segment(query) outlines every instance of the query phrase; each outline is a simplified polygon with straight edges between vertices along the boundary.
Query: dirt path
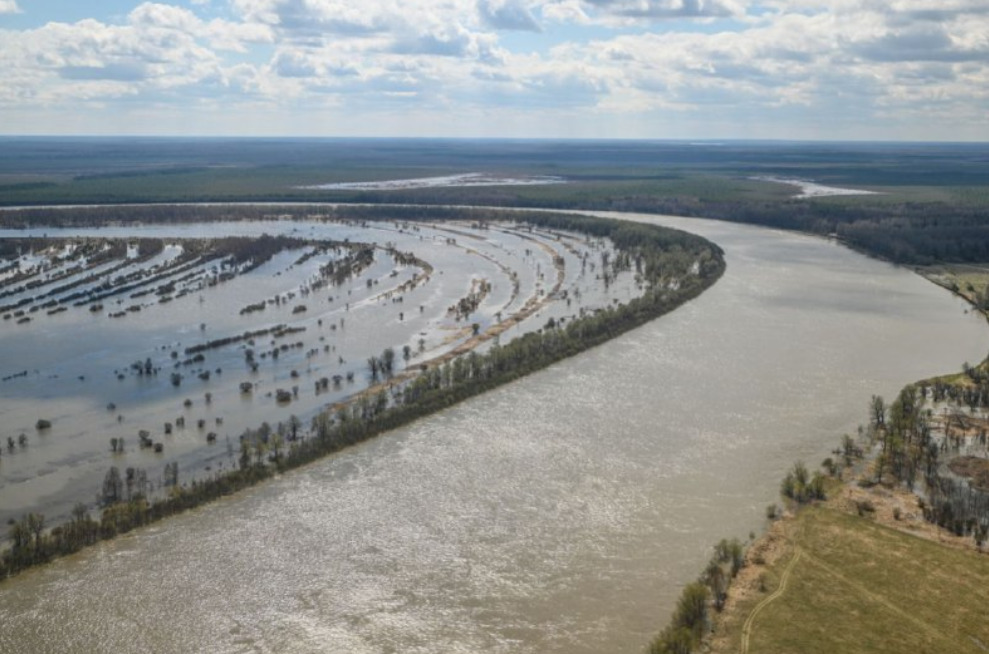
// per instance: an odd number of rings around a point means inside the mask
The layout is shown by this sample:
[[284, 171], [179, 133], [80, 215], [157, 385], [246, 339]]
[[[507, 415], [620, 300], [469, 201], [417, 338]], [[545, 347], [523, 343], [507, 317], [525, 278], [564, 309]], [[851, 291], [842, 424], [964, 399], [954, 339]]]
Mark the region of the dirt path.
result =
[[792, 571], [804, 553], [798, 546], [793, 557], [784, 570], [780, 582], [779, 587], [771, 594], [762, 600], [752, 611], [744, 623], [742, 631], [741, 647], [740, 648], [741, 654], [748, 654], [751, 633], [754, 620], [761, 611], [763, 609], [773, 601], [783, 595], [785, 591]]
[[796, 546], [794, 555], [783, 571], [779, 586], [775, 591], [757, 604], [743, 624], [740, 650], [741, 654], [748, 654], [750, 647], [750, 640], [755, 619], [762, 610], [785, 593], [792, 572], [800, 560], [804, 559], [851, 588], [859, 594], [891, 611], [904, 620], [910, 623], [932, 639], [943, 643], [949, 648], [944, 651], [961, 651], [959, 643], [933, 626], [897, 606], [881, 595], [874, 593], [863, 585], [849, 578], [817, 557]]

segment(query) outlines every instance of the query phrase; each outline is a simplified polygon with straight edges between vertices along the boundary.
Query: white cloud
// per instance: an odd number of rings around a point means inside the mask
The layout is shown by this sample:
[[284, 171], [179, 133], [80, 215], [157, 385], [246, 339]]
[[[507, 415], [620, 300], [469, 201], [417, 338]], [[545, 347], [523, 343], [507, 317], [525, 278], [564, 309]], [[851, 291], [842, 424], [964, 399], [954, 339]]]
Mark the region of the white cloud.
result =
[[540, 32], [541, 28], [527, 6], [517, 0], [478, 0], [478, 10], [484, 22], [495, 29]]
[[735, 0], [585, 0], [585, 4], [612, 16], [631, 19], [709, 18], [718, 17], [741, 16], [746, 12], [744, 6]]
[[541, 14], [545, 19], [561, 23], [572, 23], [582, 25], [586, 25], [590, 23], [591, 19], [584, 10], [582, 0], [554, 0], [543, 5], [541, 9]]
[[[983, 0], [945, 0], [935, 6], [925, 0], [689, 0], [378, 0], [360, 5], [349, 0], [229, 0], [229, 13], [198, 9], [192, 0], [181, 5], [146, 1], [117, 23], [90, 19], [70, 24], [54, 22], [31, 30], [0, 32], [0, 109], [110, 105], [125, 97], [129, 107], [261, 105], [288, 114], [334, 107], [377, 122], [375, 116], [430, 115], [442, 127], [452, 114], [480, 116], [507, 110], [541, 124], [565, 110], [590, 130], [606, 116], [660, 126], [674, 116], [710, 116], [712, 121], [730, 125], [733, 117], [763, 115], [806, 123], [808, 116], [848, 123], [915, 121], [926, 109], [943, 120], [970, 121], [971, 130], [981, 130], [989, 102], [989, 5]], [[530, 31], [520, 39], [505, 32]], [[526, 43], [514, 52], [507, 44]]]
[[269, 25], [288, 35], [299, 33], [304, 34], [365, 34], [386, 29], [388, 25], [387, 14], [378, 3], [365, 4], [338, 0], [231, 0], [231, 4], [245, 21]]
[[36, 29], [7, 33], [0, 41], [0, 64], [5, 70], [16, 71], [3, 82], [17, 90], [4, 96], [28, 97], [35, 103], [49, 106], [74, 99], [87, 101], [101, 98], [105, 100], [127, 96], [155, 96], [163, 92], [212, 84], [222, 76], [220, 59], [196, 34], [205, 30], [203, 23], [186, 9], [147, 3], [134, 10], [124, 25], [110, 25], [90, 19], [71, 24], [52, 22]]
[[136, 26], [156, 27], [191, 32], [201, 25], [201, 20], [190, 10], [172, 5], [146, 2], [132, 10], [128, 16], [129, 23]]
[[526, 90], [537, 88], [530, 71], [571, 69], [593, 83], [581, 89], [558, 87], [557, 92], [596, 101], [595, 110], [605, 114], [657, 112], [717, 116], [728, 122], [754, 112], [758, 115], [819, 115], [822, 121], [848, 124], [879, 120], [890, 121], [899, 115], [906, 121], [927, 107], [940, 116], [954, 115], [969, 120], [987, 108], [989, 65], [989, 29], [981, 15], [968, 15], [953, 21], [932, 25], [926, 17], [915, 17], [905, 25], [898, 14], [868, 9], [856, 11], [849, 4], [840, 11], [784, 12], [737, 30], [715, 33], [667, 31], [661, 34], [623, 34], [587, 43], [572, 42], [554, 49], [538, 61], [511, 67], [509, 75]]
[[17, 4], [16, 0], [0, 0], [0, 15], [9, 14], [21, 13], [21, 10]]

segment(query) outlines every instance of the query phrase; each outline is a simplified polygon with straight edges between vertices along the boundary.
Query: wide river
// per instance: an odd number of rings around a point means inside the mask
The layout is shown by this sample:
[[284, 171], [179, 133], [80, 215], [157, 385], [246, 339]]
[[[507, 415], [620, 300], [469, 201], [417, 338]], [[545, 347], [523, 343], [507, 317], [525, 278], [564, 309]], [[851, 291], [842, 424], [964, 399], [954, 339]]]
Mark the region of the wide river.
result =
[[989, 348], [989, 328], [961, 302], [908, 270], [869, 259], [823, 239], [713, 221], [650, 218], [709, 237], [726, 249], [726, 276], [700, 298], [629, 334], [508, 386], [251, 490], [3, 583], [0, 587], [0, 652], [228, 652], [343, 653], [420, 652], [617, 653], [642, 651], [652, 634], [666, 623], [682, 585], [696, 577], [716, 540], [761, 530], [767, 504], [777, 501], [778, 479], [797, 458], [815, 466], [865, 418], [870, 394], [894, 395], [905, 383], [981, 360]]

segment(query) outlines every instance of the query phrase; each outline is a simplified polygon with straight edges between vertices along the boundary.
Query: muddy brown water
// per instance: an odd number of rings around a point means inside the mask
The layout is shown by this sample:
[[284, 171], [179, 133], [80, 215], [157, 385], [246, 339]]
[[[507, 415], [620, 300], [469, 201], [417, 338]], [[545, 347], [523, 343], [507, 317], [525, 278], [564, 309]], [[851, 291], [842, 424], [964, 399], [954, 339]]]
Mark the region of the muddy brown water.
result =
[[656, 219], [703, 234], [726, 249], [728, 268], [724, 278], [698, 299], [631, 333], [534, 375], [258, 487], [5, 582], [0, 588], [0, 652], [451, 652], [592, 653], [639, 652], [667, 619], [682, 585], [695, 578], [716, 540], [759, 530], [784, 470], [797, 458], [815, 465], [865, 417], [870, 394], [892, 395], [908, 382], [982, 359], [989, 347], [989, 329], [962, 302], [907, 270], [873, 260], [824, 239], [711, 221]]

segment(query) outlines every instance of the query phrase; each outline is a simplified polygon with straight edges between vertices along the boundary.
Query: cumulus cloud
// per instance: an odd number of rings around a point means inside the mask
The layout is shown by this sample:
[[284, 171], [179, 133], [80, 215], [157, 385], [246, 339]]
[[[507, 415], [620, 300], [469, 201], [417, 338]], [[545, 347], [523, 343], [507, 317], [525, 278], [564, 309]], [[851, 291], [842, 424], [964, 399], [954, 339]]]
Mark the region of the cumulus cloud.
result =
[[856, 45], [851, 51], [869, 60], [880, 62], [921, 61], [963, 61], [967, 59], [985, 57], [986, 53], [972, 53], [954, 47], [952, 40], [946, 31], [938, 26], [916, 26], [907, 29], [887, 32], [876, 38]]
[[110, 80], [126, 82], [132, 82], [145, 79], [148, 75], [148, 70], [145, 64], [135, 61], [119, 61], [97, 66], [69, 65], [59, 68], [58, 73], [62, 78], [74, 80]]
[[585, 11], [581, 0], [553, 0], [541, 6], [541, 14], [545, 19], [561, 23], [572, 23], [582, 25], [586, 25], [590, 23], [591, 19]]
[[540, 32], [541, 28], [529, 9], [523, 4], [517, 0], [478, 0], [478, 10], [485, 24], [495, 29]]
[[17, 0], [0, 0], [0, 15], [7, 14], [21, 13], [21, 11], [16, 1]]
[[201, 24], [201, 20], [190, 10], [176, 6], [149, 2], [145, 2], [132, 10], [128, 16], [128, 22], [133, 25], [164, 28], [189, 32], [193, 31]]
[[87, 100], [102, 97], [106, 99], [144, 94], [150, 95], [212, 85], [223, 78], [221, 60], [209, 45], [206, 25], [187, 9], [146, 2], [134, 9], [123, 24], [113, 25], [90, 19], [71, 24], [52, 22], [35, 29], [6, 33], [0, 42], [0, 67], [17, 73], [7, 76], [5, 83], [13, 87], [13, 97], [49, 105], [74, 98]]
[[272, 67], [279, 76], [289, 78], [303, 78], [312, 77], [318, 74], [318, 69], [314, 62], [307, 57], [303, 53], [288, 51], [283, 51], [276, 54], [272, 61]]
[[284, 34], [300, 33], [305, 34], [365, 34], [385, 30], [388, 26], [386, 18], [377, 3], [368, 5], [342, 0], [231, 0], [231, 4], [245, 20], [269, 25], [279, 30]]
[[[540, 120], [564, 107], [585, 122], [595, 115], [731, 115], [741, 111], [779, 115], [800, 110], [839, 120], [912, 119], [926, 106], [939, 115], [974, 121], [989, 105], [989, 3], [978, 0], [792, 0], [382, 0], [361, 4], [346, 0], [228, 0], [225, 13], [201, 9], [195, 0], [174, 4], [145, 1], [117, 22], [91, 19], [70, 24], [54, 22], [32, 29], [0, 32], [0, 106], [53, 106], [78, 100], [97, 102], [127, 96], [131, 106], [143, 101], [186, 106], [182, 101], [263, 103], [289, 111], [335, 106], [368, 116], [383, 107], [412, 107], [444, 124], [446, 114], [508, 110]], [[529, 31], [523, 40], [506, 32]]]
[[284, 48], [275, 53], [270, 66], [278, 76], [285, 78], [313, 78], [336, 77], [350, 77], [360, 75], [357, 67], [346, 61], [336, 53], [327, 50], [317, 51], [290, 49]]
[[736, 16], [744, 14], [744, 7], [735, 0], [586, 0], [586, 4], [607, 14], [619, 17], [635, 19], [703, 18]]

